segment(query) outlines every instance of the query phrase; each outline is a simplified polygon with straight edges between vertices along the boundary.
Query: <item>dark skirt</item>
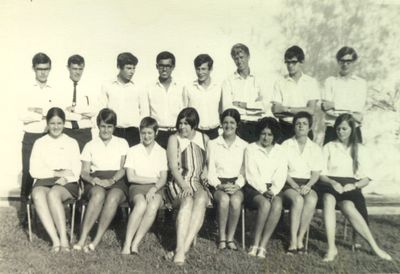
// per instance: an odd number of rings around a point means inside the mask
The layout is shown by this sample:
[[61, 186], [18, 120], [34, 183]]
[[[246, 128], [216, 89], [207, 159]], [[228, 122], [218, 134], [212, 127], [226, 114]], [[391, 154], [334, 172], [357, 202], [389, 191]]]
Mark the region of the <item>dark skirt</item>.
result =
[[[151, 188], [155, 186], [155, 184], [153, 183], [147, 184], [143, 184], [131, 183], [129, 187], [129, 195], [130, 199], [133, 199], [133, 197], [139, 194], [141, 194], [145, 196]], [[156, 194], [158, 194], [162, 195], [164, 186], [162, 188], [157, 190]]]
[[244, 203], [247, 208], [253, 209], [257, 209], [257, 208], [254, 204], [254, 198], [260, 195], [264, 197], [260, 192], [253, 187], [247, 183], [246, 183], [244, 187], [242, 188], [244, 195]]
[[[128, 196], [128, 187], [126, 178], [124, 175], [124, 177], [117, 181], [116, 183], [109, 187], [104, 189], [108, 190], [107, 191], [115, 188], [119, 189], [124, 193], [127, 198]], [[94, 171], [90, 176], [99, 178], [100, 179], [111, 179], [117, 171]], [[91, 189], [94, 188], [92, 184], [83, 180], [84, 182], [84, 196], [85, 198], [89, 198], [89, 194]]]
[[[51, 188], [56, 185], [55, 182], [55, 181], [60, 178], [56, 177], [52, 177], [54, 178], [38, 179], [37, 179], [33, 186], [33, 188], [38, 187], [46, 187]], [[79, 186], [77, 182], [73, 182], [63, 185], [58, 185], [64, 187], [73, 197], [73, 198], [77, 199], [79, 196]]]
[[[368, 213], [365, 199], [360, 189], [356, 189], [348, 192], [345, 192], [341, 194], [335, 191], [333, 187], [329, 185], [319, 182], [315, 183], [315, 189], [318, 195], [319, 200], [322, 201], [324, 194], [329, 194], [333, 195], [338, 203], [346, 200], [353, 202], [356, 208], [363, 217], [368, 224]], [[358, 181], [357, 179], [349, 177], [335, 177], [329, 176], [329, 178], [335, 180], [343, 186], [347, 184], [352, 184]]]
[[[295, 178], [291, 178], [300, 186], [304, 185], [308, 183], [309, 179]], [[281, 191], [282, 192], [283, 192], [289, 189], [293, 189], [292, 188], [287, 181]], [[314, 188], [315, 183], [312, 187], [313, 190]]]

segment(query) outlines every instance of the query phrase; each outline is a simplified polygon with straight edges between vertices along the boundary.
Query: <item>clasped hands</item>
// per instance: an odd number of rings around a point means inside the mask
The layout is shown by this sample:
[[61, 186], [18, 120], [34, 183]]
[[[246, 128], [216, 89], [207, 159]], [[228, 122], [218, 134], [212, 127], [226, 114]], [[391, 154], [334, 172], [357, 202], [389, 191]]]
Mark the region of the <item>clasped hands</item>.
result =
[[223, 191], [228, 194], [232, 195], [233, 194], [241, 188], [233, 182], [229, 182], [227, 183], [218, 185], [217, 188], [217, 190], [219, 190]]

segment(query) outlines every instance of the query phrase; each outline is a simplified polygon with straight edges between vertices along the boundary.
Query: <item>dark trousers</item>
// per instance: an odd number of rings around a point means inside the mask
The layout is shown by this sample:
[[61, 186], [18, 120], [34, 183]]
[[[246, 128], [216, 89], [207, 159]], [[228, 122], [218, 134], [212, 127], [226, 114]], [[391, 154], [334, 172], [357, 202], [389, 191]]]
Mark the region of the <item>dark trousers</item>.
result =
[[170, 136], [176, 133], [176, 130], [163, 130], [159, 129], [157, 135], [155, 139], [158, 144], [165, 149], [167, 149], [168, 140]]
[[219, 132], [218, 131], [219, 127], [215, 127], [217, 128], [205, 130], [199, 129], [197, 130], [200, 131], [202, 133], [206, 134], [209, 138], [211, 140], [215, 139], [219, 136]]
[[124, 138], [128, 143], [130, 148], [131, 147], [140, 143], [140, 136], [139, 129], [136, 127], [120, 128], [116, 127], [114, 131], [114, 135], [118, 137]]
[[[324, 143], [323, 143], [324, 145], [329, 142], [335, 140], [337, 137], [334, 127], [330, 126], [327, 126], [325, 132]], [[362, 135], [360, 127], [356, 127], [356, 134], [360, 143], [362, 143]]]
[[30, 133], [26, 132], [23, 137], [22, 146], [22, 169], [21, 192], [21, 199], [25, 201], [30, 194], [32, 189], [33, 182], [33, 178], [30, 175], [29, 171], [30, 165], [29, 161], [31, 156], [33, 146], [35, 141], [46, 134], [47, 133]]
[[86, 143], [87, 143], [91, 140], [92, 140], [91, 128], [80, 128], [76, 129], [64, 128], [64, 130], [63, 132], [70, 137], [76, 140], [78, 143], [80, 151], [82, 152], [83, 149]]
[[238, 128], [238, 136], [249, 143], [251, 143], [255, 141], [257, 141], [256, 131], [256, 127], [257, 121], [241, 121], [241, 122]]

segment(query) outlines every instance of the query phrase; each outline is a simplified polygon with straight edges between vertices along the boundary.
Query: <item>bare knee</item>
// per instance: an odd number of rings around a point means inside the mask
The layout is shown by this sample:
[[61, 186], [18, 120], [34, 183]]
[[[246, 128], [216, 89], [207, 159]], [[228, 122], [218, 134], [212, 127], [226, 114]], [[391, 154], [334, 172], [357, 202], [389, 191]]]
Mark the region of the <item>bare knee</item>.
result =
[[104, 189], [97, 187], [95, 187], [90, 190], [90, 201], [93, 201], [97, 203], [101, 203], [103, 202], [105, 198], [105, 194], [106, 194]]
[[230, 201], [229, 196], [225, 193], [224, 192], [220, 192], [216, 198], [217, 203], [219, 208], [227, 209], [229, 206]]
[[42, 187], [37, 187], [33, 188], [31, 196], [35, 204], [38, 200], [39, 201], [43, 199], [46, 199], [47, 193], [47, 191]]
[[48, 200], [52, 202], [56, 202], [60, 201], [61, 203], [62, 199], [61, 190], [61, 186], [53, 186], [50, 190], [47, 195]]
[[194, 204], [194, 206], [199, 207], [206, 207], [206, 206], [208, 202], [208, 197], [206, 192], [204, 191], [199, 191], [195, 193]]
[[318, 200], [318, 197], [316, 193], [315, 192], [311, 192], [305, 196], [304, 202], [304, 206], [307, 206], [309, 208], [315, 208], [317, 204]]
[[295, 208], [302, 208], [304, 203], [304, 201], [303, 197], [299, 194], [300, 195], [297, 195], [293, 198], [292, 203], [292, 207]]
[[230, 202], [230, 206], [233, 210], [237, 210], [241, 209], [242, 203], [243, 202], [243, 198], [242, 197], [232, 196], [231, 197]]
[[325, 194], [323, 197], [323, 201], [324, 209], [332, 209], [332, 208], [334, 209], [336, 205], [336, 200], [334, 196], [330, 194]]
[[107, 195], [106, 201], [108, 205], [118, 206], [121, 203], [123, 195], [125, 195], [118, 189], [113, 189], [109, 191]]

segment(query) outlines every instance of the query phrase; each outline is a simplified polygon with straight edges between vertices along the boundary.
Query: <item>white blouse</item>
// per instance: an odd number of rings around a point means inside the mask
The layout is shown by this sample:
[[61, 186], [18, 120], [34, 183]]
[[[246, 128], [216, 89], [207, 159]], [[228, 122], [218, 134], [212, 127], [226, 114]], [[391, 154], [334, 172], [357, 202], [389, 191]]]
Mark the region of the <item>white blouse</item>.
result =
[[287, 161], [285, 152], [279, 144], [275, 144], [269, 153], [263, 148], [255, 143], [251, 143], [245, 150], [245, 176], [248, 183], [249, 184], [261, 193], [267, 192], [267, 183], [272, 184], [270, 189], [276, 196], [284, 186], [287, 176]]
[[297, 140], [293, 137], [283, 142], [282, 147], [287, 155], [288, 165], [288, 175], [294, 178], [308, 179], [311, 178], [311, 171], [321, 171], [323, 167], [323, 160], [321, 147], [308, 138], [307, 139], [304, 147], [301, 153]]
[[81, 157], [82, 161], [90, 162], [90, 168], [91, 172], [99, 171], [114, 170], [119, 170], [121, 167], [121, 157], [126, 155], [129, 148], [129, 146], [126, 140], [122, 138], [116, 136], [112, 136], [111, 140], [106, 145], [98, 136], [86, 144], [82, 152]]
[[30, 160], [30, 173], [33, 178], [40, 179], [50, 178], [54, 177], [54, 171], [64, 169], [72, 171], [73, 175], [66, 177], [68, 182], [74, 182], [78, 181], [80, 175], [81, 167], [79, 146], [76, 140], [64, 134], [56, 138], [51, 137], [47, 134], [37, 140], [34, 144]]
[[210, 185], [216, 187], [222, 182], [217, 178], [232, 178], [237, 177], [236, 184], [241, 187], [243, 187], [245, 183], [244, 174], [244, 152], [247, 145], [247, 142], [236, 136], [235, 141], [229, 147], [222, 136], [217, 137], [219, 138], [212, 140], [208, 143], [208, 181]]
[[333, 141], [326, 144], [323, 148], [323, 158], [324, 166], [323, 170], [321, 174], [328, 176], [343, 177], [350, 177], [358, 179], [369, 177], [365, 172], [365, 167], [367, 159], [372, 156], [366, 154], [365, 148], [362, 144], [358, 144], [358, 168], [357, 172], [353, 172], [353, 161], [351, 155], [351, 147], [346, 147], [342, 145], [339, 141]]

